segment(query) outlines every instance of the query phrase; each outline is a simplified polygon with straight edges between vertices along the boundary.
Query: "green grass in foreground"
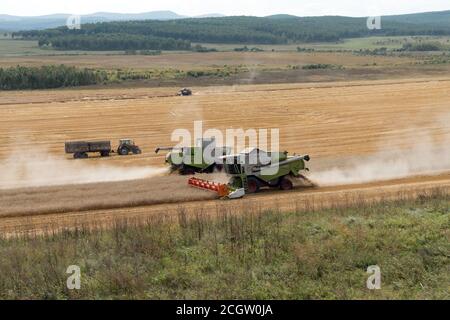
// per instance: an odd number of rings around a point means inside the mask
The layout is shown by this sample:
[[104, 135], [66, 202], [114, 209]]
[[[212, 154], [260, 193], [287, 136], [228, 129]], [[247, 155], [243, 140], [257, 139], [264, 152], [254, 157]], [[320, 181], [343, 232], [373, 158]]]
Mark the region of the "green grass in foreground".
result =
[[[181, 209], [176, 222], [161, 217], [155, 218], [145, 226], [137, 227], [125, 223], [116, 226], [113, 230], [92, 232], [81, 230], [44, 237], [0, 240], [0, 299], [53, 299], [102, 298], [165, 299], [169, 298], [206, 299], [384, 299], [449, 299], [449, 263], [450, 197], [440, 194], [418, 200], [327, 210], [283, 214], [275, 212], [266, 212], [238, 217], [225, 213], [215, 217], [198, 216], [189, 221]], [[371, 265], [380, 265], [382, 273], [382, 290], [371, 291], [366, 288], [366, 268]], [[66, 287], [66, 268], [70, 265], [80, 265], [82, 274], [80, 290], [69, 291]]]

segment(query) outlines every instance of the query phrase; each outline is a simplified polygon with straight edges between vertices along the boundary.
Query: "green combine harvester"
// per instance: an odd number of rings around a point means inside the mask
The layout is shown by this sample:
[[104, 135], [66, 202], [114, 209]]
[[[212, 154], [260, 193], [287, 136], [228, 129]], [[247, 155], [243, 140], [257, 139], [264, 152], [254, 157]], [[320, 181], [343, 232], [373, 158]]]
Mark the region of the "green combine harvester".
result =
[[229, 187], [235, 190], [244, 189], [246, 193], [258, 193], [262, 187], [274, 188], [278, 188], [282, 190], [291, 190], [294, 186], [296, 179], [313, 185], [307, 178], [300, 173], [302, 171], [308, 171], [306, 164], [311, 158], [307, 155], [301, 156], [295, 155], [290, 157], [287, 152], [277, 153], [266, 152], [256, 148], [253, 148], [245, 150], [239, 154], [235, 155], [230, 155], [222, 157], [224, 163], [223, 166], [224, 170], [230, 177]]
[[[172, 172], [177, 172], [182, 175], [191, 175], [197, 173], [212, 173], [215, 171], [222, 171], [223, 166], [215, 162], [211, 163], [205, 160], [203, 156], [203, 152], [207, 147], [212, 148], [212, 157], [218, 159], [231, 153], [231, 149], [227, 147], [215, 147], [215, 139], [204, 139], [197, 141], [198, 146], [191, 147], [182, 147], [178, 148], [172, 147], [158, 147], [155, 151], [157, 154], [161, 151], [170, 151], [166, 156], [165, 162], [170, 166]], [[197, 157], [201, 161], [196, 161]]]

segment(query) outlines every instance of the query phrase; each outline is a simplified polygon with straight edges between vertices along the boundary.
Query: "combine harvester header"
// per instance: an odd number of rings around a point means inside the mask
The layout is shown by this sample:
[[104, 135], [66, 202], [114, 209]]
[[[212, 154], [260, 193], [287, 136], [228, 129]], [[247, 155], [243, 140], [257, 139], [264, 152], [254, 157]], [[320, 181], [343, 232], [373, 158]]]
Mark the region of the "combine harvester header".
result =
[[227, 184], [223, 184], [209, 181], [193, 177], [188, 180], [189, 185], [203, 190], [207, 190], [215, 192], [219, 195], [220, 198], [226, 198], [233, 199], [242, 198], [245, 194], [245, 189], [231, 189]]

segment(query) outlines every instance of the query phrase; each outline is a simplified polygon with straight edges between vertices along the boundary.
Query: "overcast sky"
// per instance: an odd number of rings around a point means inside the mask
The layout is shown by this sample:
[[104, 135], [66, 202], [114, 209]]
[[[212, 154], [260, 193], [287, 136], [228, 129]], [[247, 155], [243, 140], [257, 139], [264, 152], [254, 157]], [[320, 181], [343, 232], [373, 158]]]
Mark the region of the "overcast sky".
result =
[[431, 11], [450, 10], [450, 0], [236, 0], [153, 0], [149, 1], [143, 0], [20, 0], [0, 0], [0, 14], [21, 15], [25, 16], [50, 14], [55, 13], [86, 14], [101, 11], [128, 13], [134, 13], [161, 10], [171, 10], [183, 15], [199, 15], [207, 13], [221, 13], [227, 15], [253, 15], [260, 16], [283, 13], [301, 16], [322, 15], [371, 16]]

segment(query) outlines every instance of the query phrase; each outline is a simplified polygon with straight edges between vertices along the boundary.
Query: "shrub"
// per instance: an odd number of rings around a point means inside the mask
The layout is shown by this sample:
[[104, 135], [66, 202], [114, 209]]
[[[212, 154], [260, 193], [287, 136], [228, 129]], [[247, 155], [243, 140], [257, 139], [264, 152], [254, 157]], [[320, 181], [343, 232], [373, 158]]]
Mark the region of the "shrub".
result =
[[0, 90], [36, 89], [41, 89], [65, 87], [89, 85], [100, 83], [106, 80], [107, 76], [105, 72], [95, 71], [87, 69], [80, 69], [73, 67], [62, 65], [57, 66], [51, 65], [50, 66], [34, 67], [28, 67], [18, 66], [4, 69], [0, 68]]

